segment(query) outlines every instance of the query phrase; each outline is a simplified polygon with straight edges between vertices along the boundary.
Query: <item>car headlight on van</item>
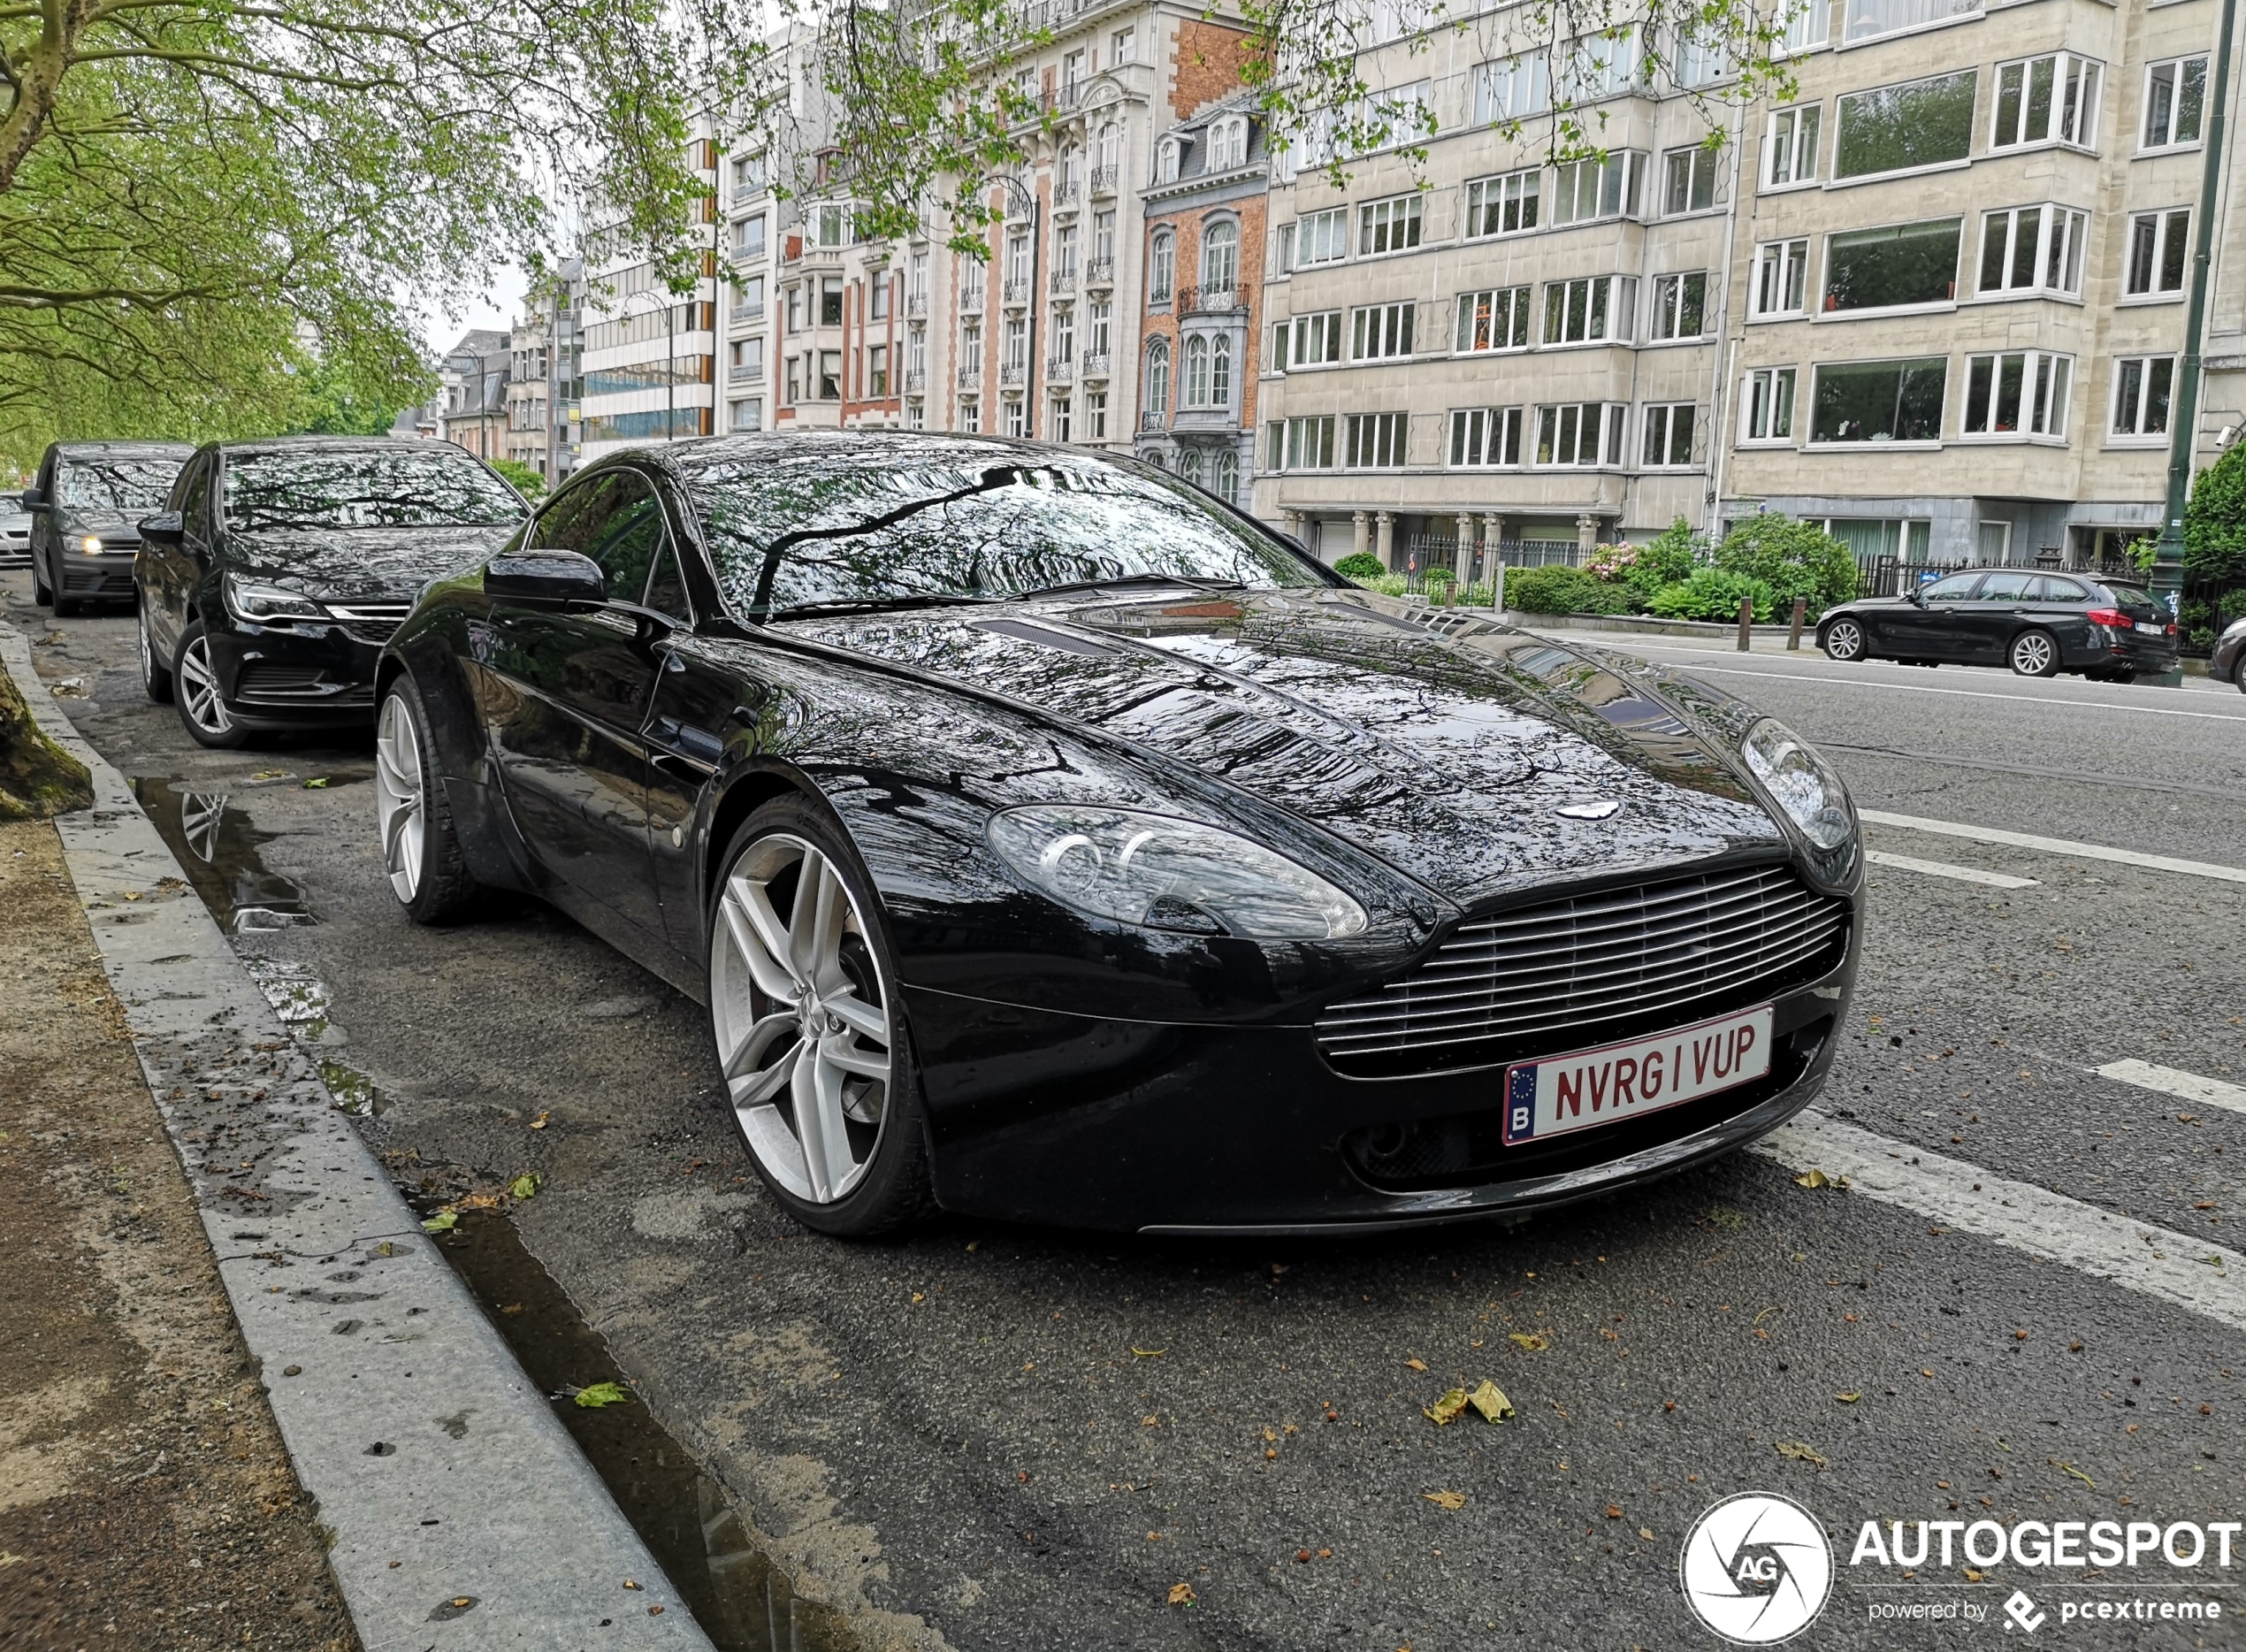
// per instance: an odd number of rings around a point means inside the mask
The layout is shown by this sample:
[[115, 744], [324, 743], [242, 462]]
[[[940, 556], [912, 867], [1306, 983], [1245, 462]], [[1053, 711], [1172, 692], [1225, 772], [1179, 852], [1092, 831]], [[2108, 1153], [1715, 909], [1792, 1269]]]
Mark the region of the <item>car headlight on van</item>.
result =
[[276, 586], [252, 582], [230, 573], [225, 577], [223, 585], [225, 600], [229, 613], [240, 622], [255, 624], [293, 619], [319, 619], [325, 616], [318, 604], [302, 594]]
[[103, 540], [97, 536], [88, 535], [81, 538], [79, 541], [76, 548], [82, 554], [98, 554], [103, 553], [105, 547]]
[[1749, 730], [1741, 751], [1748, 766], [1770, 797], [1817, 849], [1829, 853], [1839, 851], [1853, 840], [1857, 828], [1853, 809], [1840, 776], [1815, 749], [1776, 720], [1764, 719]]

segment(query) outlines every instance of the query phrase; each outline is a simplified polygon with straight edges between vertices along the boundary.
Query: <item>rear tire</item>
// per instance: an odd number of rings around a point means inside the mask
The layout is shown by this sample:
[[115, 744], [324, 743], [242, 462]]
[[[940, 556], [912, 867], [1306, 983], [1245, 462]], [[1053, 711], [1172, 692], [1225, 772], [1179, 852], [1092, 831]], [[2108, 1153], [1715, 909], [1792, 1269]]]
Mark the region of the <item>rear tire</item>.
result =
[[249, 734], [224, 705], [203, 623], [199, 619], [190, 623], [181, 636], [173, 665], [177, 681], [175, 705], [182, 726], [199, 745], [214, 749], [235, 749], [246, 743]]
[[936, 1212], [921, 1082], [878, 898], [846, 834], [812, 800], [791, 796], [761, 805], [741, 827], [722, 860], [710, 905], [709, 998], [714, 1039], [730, 1102], [757, 1173], [777, 1201], [806, 1227], [837, 1236], [867, 1238], [901, 1230]]
[[1868, 654], [1865, 637], [1860, 623], [1853, 619], [1844, 617], [1830, 622], [1819, 636], [1818, 646], [1832, 660], [1844, 663], [1862, 661]]
[[136, 624], [140, 661], [144, 690], [149, 700], [157, 704], [169, 704], [174, 701], [174, 687], [172, 671], [157, 663], [154, 640], [149, 631], [145, 593], [136, 592]]
[[2055, 639], [2048, 631], [2031, 629], [2021, 632], [2013, 639], [2007, 652], [2008, 662], [2014, 673], [2024, 677], [2048, 677], [2057, 674], [2060, 662], [2059, 648]]
[[32, 564], [34, 604], [41, 606], [53, 606], [54, 593], [48, 581], [39, 555], [34, 553]]
[[436, 925], [461, 915], [471, 906], [480, 891], [462, 853], [422, 700], [409, 677], [401, 675], [387, 690], [378, 718], [375, 746], [378, 823], [386, 872], [393, 892], [412, 922]]

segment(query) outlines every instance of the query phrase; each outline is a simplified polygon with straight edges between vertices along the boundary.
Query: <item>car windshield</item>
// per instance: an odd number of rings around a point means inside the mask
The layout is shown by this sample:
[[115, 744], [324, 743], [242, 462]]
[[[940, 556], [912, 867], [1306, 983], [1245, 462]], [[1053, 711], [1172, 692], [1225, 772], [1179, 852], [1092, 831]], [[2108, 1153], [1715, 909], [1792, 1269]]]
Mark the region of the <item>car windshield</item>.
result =
[[2163, 621], [2167, 617], [2166, 611], [2141, 587], [2115, 584], [2103, 587], [2112, 604], [2134, 620]]
[[393, 448], [278, 450], [228, 457], [222, 488], [224, 522], [229, 530], [255, 532], [310, 528], [341, 529], [505, 524], [521, 519], [528, 508], [513, 488], [462, 451], [442, 443], [401, 444]]
[[55, 501], [66, 508], [131, 515], [160, 511], [165, 504], [173, 482], [185, 462], [184, 458], [78, 459], [57, 463]]
[[793, 455], [721, 449], [680, 461], [708, 540], [721, 587], [736, 612], [760, 618], [799, 609], [1004, 599], [1066, 585], [1166, 577], [1224, 585], [1318, 586], [1329, 583], [1315, 566], [1188, 487], [1118, 466], [1039, 455], [987, 464], [989, 451], [957, 447], [934, 455], [877, 447], [841, 455], [816, 448]]

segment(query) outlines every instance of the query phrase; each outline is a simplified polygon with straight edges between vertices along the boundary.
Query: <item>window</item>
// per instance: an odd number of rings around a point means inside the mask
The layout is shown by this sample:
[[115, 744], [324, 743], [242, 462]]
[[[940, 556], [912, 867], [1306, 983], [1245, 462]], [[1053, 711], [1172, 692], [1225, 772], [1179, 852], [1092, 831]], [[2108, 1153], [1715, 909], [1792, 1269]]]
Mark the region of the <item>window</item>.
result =
[[2005, 436], [2032, 435], [2064, 438], [2073, 363], [2071, 357], [2035, 351], [1970, 356], [1967, 359], [1967, 398], [1961, 434]]
[[1208, 227], [1203, 243], [1200, 264], [1200, 279], [1205, 294], [1229, 293], [1236, 287], [1239, 265], [1239, 226], [1231, 221], [1219, 221]]
[[1004, 279], [1006, 288], [1019, 292], [1028, 283], [1031, 261], [1031, 245], [1029, 234], [1024, 233], [1007, 235], [1004, 267]]
[[1235, 116], [1216, 121], [1208, 129], [1208, 150], [1207, 169], [1212, 172], [1243, 166], [1247, 158], [1249, 132], [1246, 118]]
[[1963, 160], [1968, 156], [1977, 72], [1967, 70], [1904, 84], [1843, 96], [1838, 99], [1838, 128], [1834, 166], [1835, 178], [1848, 179]]
[[843, 282], [840, 277], [823, 278], [819, 294], [819, 315], [818, 325], [823, 327], [841, 326], [843, 319]]
[[1998, 149], [2051, 141], [2089, 147], [2094, 140], [2102, 71], [2100, 64], [2063, 51], [1998, 66], [1995, 116], [1990, 147]]
[[2208, 62], [2204, 54], [2155, 63], [2148, 67], [2140, 148], [2157, 149], [2199, 142], [2202, 134]]
[[1272, 420], [1267, 427], [1267, 470], [1325, 470], [1333, 468], [1336, 419], [1331, 415]]
[[1213, 492], [1220, 498], [1229, 502], [1236, 502], [1240, 489], [1241, 464], [1239, 453], [1228, 448], [1218, 454], [1214, 469]]
[[1707, 331], [1707, 272], [1692, 272], [1657, 277], [1654, 281], [1651, 336], [1657, 340], [1698, 339]]
[[1541, 168], [1528, 168], [1468, 184], [1464, 234], [1469, 239], [1517, 233], [1538, 226]]
[[1546, 284], [1542, 343], [1549, 345], [1628, 340], [1634, 305], [1635, 278], [1601, 276]]
[[1096, 276], [1104, 272], [1112, 274], [1115, 244], [1116, 212], [1110, 209], [1094, 214], [1091, 255], [1095, 268], [1093, 274]]
[[1954, 18], [1979, 14], [1982, 8], [1982, 0], [1847, 0], [1844, 39], [1850, 43], [1883, 34], [1921, 27]]
[[1759, 246], [1756, 249], [1750, 302], [1752, 315], [1759, 317], [1802, 314], [1805, 310], [1808, 241], [1805, 238]]
[[1165, 136], [1155, 146], [1156, 164], [1154, 181], [1158, 184], [1176, 181], [1180, 176], [1182, 140], [1173, 136]]
[[1695, 404], [1684, 403], [1647, 405], [1644, 413], [1643, 446], [1643, 465], [1647, 468], [1676, 468], [1690, 466], [1693, 461], [1693, 441], [1696, 414]]
[[1026, 406], [1025, 401], [1015, 399], [1005, 402], [1006, 434], [1010, 437], [1019, 439], [1028, 435]]
[[2180, 294], [2183, 291], [2191, 214], [2187, 208], [2166, 211], [2134, 214], [2129, 222], [2125, 286], [2128, 295], [2143, 296]]
[[1182, 480], [1198, 486], [1202, 484], [1203, 474], [1203, 455], [1198, 447], [1187, 447], [1179, 454], [1178, 473]]
[[1297, 221], [1294, 260], [1297, 266], [1308, 266], [1341, 261], [1348, 256], [1348, 209], [1339, 208], [1305, 215]]
[[1104, 357], [1111, 350], [1112, 302], [1105, 299], [1096, 299], [1089, 302], [1087, 318], [1087, 350]]
[[1339, 310], [1293, 317], [1277, 324], [1274, 334], [1274, 366], [1280, 371], [1336, 363], [1342, 359], [1343, 315]]
[[2080, 294], [2088, 221], [2086, 213], [2048, 204], [1992, 212], [1983, 216], [1977, 290], [1982, 296], [2008, 292], [2046, 291]]
[[736, 157], [731, 163], [731, 189], [735, 199], [744, 198], [760, 192], [766, 186], [768, 172], [765, 156], [760, 152], [757, 154]]
[[1796, 388], [1796, 370], [1792, 368], [1758, 369], [1747, 375], [1742, 397], [1740, 440], [1744, 442], [1791, 441]]
[[1149, 348], [1147, 361], [1145, 409], [1150, 416], [1157, 417], [1165, 412], [1168, 404], [1171, 362], [1170, 350], [1167, 341], [1157, 339]]
[[1603, 217], [1636, 214], [1638, 208], [1639, 178], [1643, 156], [1618, 151], [1603, 161], [1589, 157], [1556, 167], [1550, 218], [1554, 225], [1583, 222]]
[[1406, 302], [1360, 308], [1353, 312], [1351, 359], [1360, 361], [1408, 356], [1413, 353], [1413, 336], [1416, 305]]
[[1104, 390], [1088, 392], [1085, 397], [1085, 438], [1089, 440], [1104, 440], [1107, 436], [1107, 393]]
[[1135, 27], [1127, 27], [1113, 31], [1111, 39], [1109, 61], [1112, 66], [1135, 61]]
[[817, 399], [824, 401], [840, 400], [842, 352], [830, 349], [818, 352]]
[[885, 345], [874, 345], [867, 348], [866, 393], [870, 399], [881, 400], [890, 395], [889, 348]]
[[1521, 463], [1524, 409], [1516, 407], [1456, 409], [1450, 414], [1449, 465], [1457, 469], [1518, 466]]
[[1564, 49], [1560, 77], [1562, 93], [1571, 103], [1584, 103], [1621, 95], [1634, 88], [1640, 72], [1639, 34], [1636, 26], [1620, 27], [1570, 42]]
[[1786, 19], [1782, 41], [1773, 50], [1773, 56], [1798, 53], [1826, 44], [1830, 38], [1830, 0], [1799, 0]]
[[969, 323], [962, 325], [960, 343], [961, 371], [978, 374], [982, 371], [982, 336], [980, 324]]
[[1822, 443], [1847, 443], [1938, 440], [1941, 432], [1946, 378], [1946, 359], [1933, 357], [1819, 366], [1816, 372], [1812, 440]]
[[979, 433], [981, 429], [980, 415], [981, 404], [978, 399], [970, 398], [962, 401], [959, 409], [959, 429], [962, 432], [971, 434]]
[[733, 317], [745, 319], [760, 317], [765, 313], [766, 276], [755, 274], [739, 281], [732, 309]]
[[1055, 277], [1065, 285], [1073, 285], [1078, 269], [1078, 226], [1072, 222], [1057, 227], [1054, 236], [1053, 265]]
[[875, 274], [868, 284], [868, 317], [872, 320], [884, 320], [889, 318], [891, 311], [891, 278], [885, 271]]
[[1823, 310], [1828, 313], [1927, 305], [1954, 301], [1962, 220], [1952, 218], [1835, 234], [1828, 239]]
[[1233, 340], [1229, 334], [1219, 333], [1212, 338], [1211, 343], [1211, 367], [1209, 394], [1206, 405], [1220, 409], [1229, 409], [1231, 400]]
[[1462, 353], [1527, 348], [1530, 343], [1531, 287], [1522, 286], [1462, 294], [1458, 298], [1455, 349]]
[[1423, 203], [1417, 194], [1363, 204], [1359, 209], [1358, 254], [1365, 256], [1389, 253], [1417, 247], [1421, 241]]
[[1153, 303], [1167, 303], [1172, 301], [1174, 283], [1175, 242], [1173, 233], [1165, 230], [1157, 233], [1152, 241], [1150, 264], [1149, 299]]
[[766, 251], [767, 217], [764, 213], [759, 213], [735, 222], [732, 252], [737, 258], [747, 259], [762, 257]]
[[824, 249], [847, 248], [852, 241], [853, 212], [847, 204], [821, 203], [806, 210], [806, 230], [816, 246]]
[[1400, 412], [1347, 416], [1347, 467], [1353, 469], [1386, 469], [1401, 467], [1406, 463], [1406, 446], [1409, 415]]
[[1688, 27], [1680, 28], [1676, 34], [1674, 61], [1669, 65], [1672, 80], [1678, 88], [1692, 88], [1707, 86], [1724, 77], [1731, 69], [1719, 33], [1715, 38], [1704, 40], [1700, 30]]
[[730, 405], [730, 428], [737, 432], [753, 432], [761, 428], [761, 401], [759, 397], [733, 402]]
[[927, 331], [924, 325], [915, 323], [907, 331], [907, 369], [912, 375], [919, 376], [925, 374], [927, 356]]
[[1005, 320], [1002, 343], [1002, 367], [1009, 371], [1008, 376], [1018, 383], [1025, 376], [1028, 362], [1028, 332], [1027, 317], [1014, 317]]
[[1770, 116], [1766, 133], [1763, 157], [1763, 187], [1779, 188], [1812, 181], [1818, 178], [1822, 105], [1814, 103], [1776, 111]]
[[1474, 73], [1473, 121], [1478, 126], [1518, 121], [1546, 111], [1550, 102], [1548, 52], [1541, 48], [1521, 56], [1482, 64]]
[[791, 406], [801, 401], [802, 371], [802, 357], [791, 355], [785, 358], [786, 377], [785, 404]]
[[2168, 430], [2170, 404], [2173, 387], [2175, 358], [2171, 356], [2120, 358], [2115, 363], [2113, 402], [2111, 431], [2116, 438], [2165, 437]]
[[790, 285], [786, 290], [787, 301], [786, 328], [791, 334], [798, 333], [805, 329], [805, 288], [799, 285]]
[[1592, 403], [1539, 407], [1535, 462], [1538, 466], [1588, 467], [1622, 463], [1623, 408], [1619, 404]]
[[747, 381], [761, 379], [764, 369], [764, 340], [760, 337], [732, 341], [730, 347], [729, 378], [735, 381]]
[[1713, 208], [1720, 198], [1720, 164], [1723, 158], [1721, 152], [1701, 144], [1667, 152], [1664, 157], [1663, 213], [1669, 217]]
[[1423, 79], [1370, 95], [1361, 104], [1358, 117], [1371, 149], [1417, 142], [1432, 133], [1435, 126], [1431, 81]]
[[1051, 312], [1052, 336], [1050, 351], [1055, 361], [1064, 363], [1072, 361], [1075, 352], [1075, 319], [1073, 306], [1056, 306]]
[[1209, 340], [1205, 335], [1196, 334], [1184, 340], [1182, 355], [1183, 368], [1181, 379], [1180, 402], [1180, 408], [1206, 406], [1210, 402]]

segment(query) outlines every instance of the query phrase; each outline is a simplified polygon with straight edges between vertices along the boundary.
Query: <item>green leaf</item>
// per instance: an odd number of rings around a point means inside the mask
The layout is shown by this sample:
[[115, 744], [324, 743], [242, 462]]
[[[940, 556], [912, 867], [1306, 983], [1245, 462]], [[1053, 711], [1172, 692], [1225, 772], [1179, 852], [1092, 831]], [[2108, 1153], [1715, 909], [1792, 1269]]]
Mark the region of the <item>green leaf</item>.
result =
[[628, 1403], [632, 1397], [629, 1390], [615, 1381], [602, 1381], [580, 1389], [574, 1395], [574, 1403], [580, 1407], [597, 1408], [621, 1403]]
[[446, 1208], [433, 1217], [424, 1220], [421, 1224], [424, 1231], [435, 1234], [453, 1229], [457, 1222], [457, 1212]]
[[523, 1173], [508, 1183], [508, 1192], [516, 1201], [527, 1201], [535, 1196], [542, 1184], [542, 1177], [535, 1173]]

